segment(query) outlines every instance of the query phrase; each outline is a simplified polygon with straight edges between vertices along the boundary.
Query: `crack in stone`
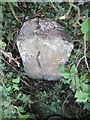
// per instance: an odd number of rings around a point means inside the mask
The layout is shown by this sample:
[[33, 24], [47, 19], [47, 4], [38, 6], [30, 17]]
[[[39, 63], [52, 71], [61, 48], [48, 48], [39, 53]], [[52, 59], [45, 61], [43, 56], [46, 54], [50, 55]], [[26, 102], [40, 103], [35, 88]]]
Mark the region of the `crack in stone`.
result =
[[41, 69], [41, 64], [39, 59], [40, 53], [40, 51], [38, 51], [37, 58], [36, 58], [39, 66]]

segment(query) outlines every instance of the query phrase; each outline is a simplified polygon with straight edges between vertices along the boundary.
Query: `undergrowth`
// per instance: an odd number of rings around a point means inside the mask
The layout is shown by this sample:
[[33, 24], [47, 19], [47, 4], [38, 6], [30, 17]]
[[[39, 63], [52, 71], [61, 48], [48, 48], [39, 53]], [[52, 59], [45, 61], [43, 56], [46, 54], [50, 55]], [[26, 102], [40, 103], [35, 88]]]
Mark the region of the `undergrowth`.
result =
[[[90, 2], [86, 3], [62, 3], [64, 2], [58, 3], [59, 2], [54, 3], [50, 2], [42, 3], [37, 3], [15, 2], [9, 3], [11, 2], [1, 2], [0, 5], [1, 11], [0, 18], [0, 27], [2, 22], [2, 27], [0, 30], [0, 89], [1, 95], [0, 93], [1, 98], [0, 100], [2, 104], [0, 113], [2, 119], [7, 118], [11, 118], [29, 120], [37, 120], [44, 119], [50, 115], [57, 114], [67, 118], [81, 118], [85, 120], [90, 118], [89, 110], [90, 112], [90, 55], [90, 12], [89, 10], [90, 6]], [[71, 56], [68, 62], [64, 65], [59, 65], [57, 70], [62, 74], [62, 80], [55, 82], [51, 82], [40, 80], [33, 80], [27, 77], [25, 74], [20, 56], [15, 41], [20, 29], [24, 22], [36, 16], [46, 18], [48, 17], [51, 18], [64, 26], [66, 31], [69, 33], [74, 46]]]

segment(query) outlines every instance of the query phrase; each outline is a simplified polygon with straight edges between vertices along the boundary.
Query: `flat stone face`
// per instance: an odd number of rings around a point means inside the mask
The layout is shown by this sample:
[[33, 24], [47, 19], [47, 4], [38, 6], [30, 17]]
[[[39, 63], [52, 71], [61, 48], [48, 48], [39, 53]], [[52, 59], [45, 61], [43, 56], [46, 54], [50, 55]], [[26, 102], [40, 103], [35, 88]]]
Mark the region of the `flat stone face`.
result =
[[20, 31], [19, 35], [17, 39], [17, 45], [23, 62], [24, 68], [25, 71], [30, 78], [38, 79], [53, 80], [59, 80], [60, 78], [60, 73], [58, 73], [57, 68], [59, 64], [65, 64], [68, 60], [70, 56], [71, 52], [73, 48], [73, 44], [69, 42], [70, 40], [64, 31], [62, 26], [57, 23], [56, 22], [49, 19], [33, 18], [35, 19], [31, 19], [31, 20], [24, 23]]

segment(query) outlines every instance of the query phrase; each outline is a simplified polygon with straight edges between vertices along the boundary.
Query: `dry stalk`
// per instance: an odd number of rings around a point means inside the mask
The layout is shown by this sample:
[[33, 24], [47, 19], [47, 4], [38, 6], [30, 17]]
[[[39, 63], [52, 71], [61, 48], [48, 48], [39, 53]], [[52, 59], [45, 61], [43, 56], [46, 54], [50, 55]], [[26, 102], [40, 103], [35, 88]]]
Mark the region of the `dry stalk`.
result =
[[82, 58], [81, 57], [77, 64], [77, 69], [80, 63], [85, 57], [84, 55]]
[[20, 63], [15, 59], [12, 57], [13, 56], [5, 52], [1, 49], [0, 50], [1, 55], [2, 54], [7, 58], [9, 58], [9, 64], [12, 60], [13, 61], [18, 65], [16, 66], [20, 67]]
[[[69, 9], [65, 15], [58, 17], [55, 18], [57, 19], [61, 19], [59, 20], [67, 19], [71, 11], [72, 7], [78, 11], [77, 15], [77, 19], [76, 20], [73, 24], [74, 28], [75, 26], [76, 28], [78, 23], [81, 27], [81, 23], [80, 25], [79, 20], [83, 18], [80, 16], [80, 11], [79, 7], [78, 7], [72, 3], [74, 3], [74, 0], [67, 0], [69, 1], [69, 5], [70, 5]], [[54, 6], [53, 6], [54, 8], [56, 7]]]
[[81, 19], [83, 18], [80, 16], [80, 11], [79, 7], [75, 6], [77, 5], [72, 4], [73, 7], [78, 10], [77, 18], [76, 22], [73, 23], [73, 26], [76, 27], [77, 27], [77, 25], [78, 23], [81, 27], [81, 23], [80, 25], [79, 21]]
[[[4, 59], [2, 60], [7, 64], [15, 71], [20, 74], [20, 76], [24, 77], [26, 80], [27, 78], [14, 67], [8, 62]], [[22, 79], [20, 79], [24, 84], [32, 89], [35, 89], [27, 83], [25, 83], [27, 82]]]
[[51, 3], [52, 7], [56, 10], [54, 11], [58, 11], [58, 10], [53, 3], [52, 1]]
[[12, 13], [15, 19], [22, 24], [22, 23], [18, 18], [16, 15], [16, 14], [13, 8], [11, 3], [9, 1], [8, 3], [9, 5]]
[[90, 73], [90, 69], [88, 63], [86, 53], [87, 49], [86, 51], [86, 32], [84, 35], [84, 56], [81, 58], [80, 59], [77, 64], [77, 68], [79, 66], [80, 62], [84, 59], [85, 59], [85, 63], [87, 67], [89, 73]]
[[73, 4], [74, 0], [68, 0], [70, 6], [69, 9], [65, 15], [58, 17], [55, 18], [62, 20], [65, 19], [67, 19], [70, 13], [73, 6]]

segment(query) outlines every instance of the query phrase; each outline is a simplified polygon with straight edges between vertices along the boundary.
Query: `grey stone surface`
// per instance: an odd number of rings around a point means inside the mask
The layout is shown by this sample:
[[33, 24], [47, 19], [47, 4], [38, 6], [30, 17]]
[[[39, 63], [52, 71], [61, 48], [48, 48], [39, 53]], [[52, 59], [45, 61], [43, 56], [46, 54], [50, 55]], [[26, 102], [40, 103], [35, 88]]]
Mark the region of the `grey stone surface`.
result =
[[70, 56], [71, 52], [73, 48], [73, 44], [70, 42], [69, 42], [70, 40], [68, 36], [64, 31], [63, 27], [59, 24], [54, 21], [47, 19], [35, 18], [25, 22], [22, 27], [20, 31], [19, 35], [17, 39], [17, 45], [23, 62], [24, 68], [25, 71], [30, 78], [39, 79], [52, 80], [56, 80], [60, 79], [60, 73], [58, 73], [57, 68], [59, 64], [65, 64], [68, 60]]

